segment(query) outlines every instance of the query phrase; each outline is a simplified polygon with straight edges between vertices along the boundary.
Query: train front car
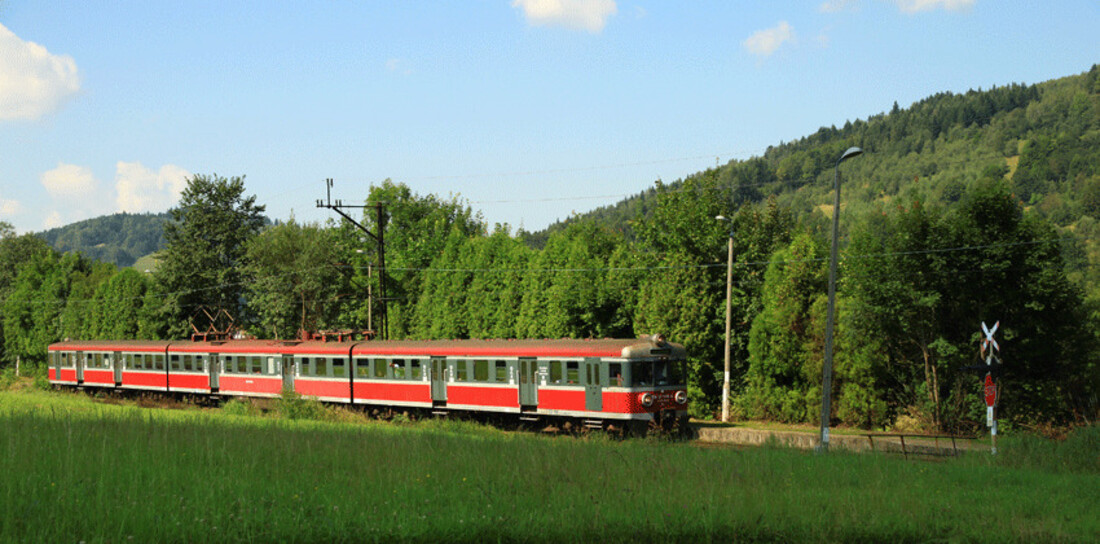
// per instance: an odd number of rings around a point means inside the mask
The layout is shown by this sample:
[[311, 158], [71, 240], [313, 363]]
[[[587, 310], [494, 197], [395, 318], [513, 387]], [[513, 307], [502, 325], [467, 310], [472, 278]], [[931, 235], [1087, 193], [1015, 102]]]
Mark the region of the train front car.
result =
[[610, 418], [627, 420], [630, 430], [638, 431], [647, 426], [658, 425], [666, 429], [685, 423], [688, 418], [688, 411], [686, 383], [686, 352], [682, 345], [666, 342], [661, 335], [652, 335], [623, 347], [620, 358], [605, 358], [607, 385], [603, 393], [603, 410]]

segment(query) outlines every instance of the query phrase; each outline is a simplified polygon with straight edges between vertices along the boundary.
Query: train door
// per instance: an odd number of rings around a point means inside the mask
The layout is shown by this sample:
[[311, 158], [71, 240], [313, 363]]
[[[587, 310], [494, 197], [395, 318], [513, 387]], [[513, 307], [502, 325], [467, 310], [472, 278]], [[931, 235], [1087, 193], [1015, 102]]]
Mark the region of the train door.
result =
[[537, 372], [538, 364], [536, 359], [532, 358], [519, 358], [519, 402], [521, 410], [528, 409], [533, 410], [538, 403], [537, 392]]
[[584, 360], [585, 372], [586, 410], [591, 411], [602, 411], [602, 390], [600, 360], [599, 358], [587, 358]]
[[283, 380], [283, 389], [286, 391], [294, 391], [294, 357], [291, 355], [282, 355], [281, 364], [281, 368]]
[[432, 357], [430, 370], [431, 378], [431, 399], [434, 404], [441, 404], [445, 403], [447, 399], [446, 388], [446, 376], [447, 362], [446, 358], [440, 357]]
[[113, 371], [115, 385], [118, 386], [122, 384], [122, 372], [124, 359], [122, 353], [116, 351], [111, 356], [111, 363]]
[[204, 361], [208, 368], [210, 379], [210, 387], [212, 391], [216, 391], [219, 389], [220, 363], [218, 355], [214, 353], [204, 356]]
[[84, 379], [85, 358], [85, 354], [81, 351], [76, 352], [74, 360], [76, 373], [76, 380], [78, 384], [82, 383]]

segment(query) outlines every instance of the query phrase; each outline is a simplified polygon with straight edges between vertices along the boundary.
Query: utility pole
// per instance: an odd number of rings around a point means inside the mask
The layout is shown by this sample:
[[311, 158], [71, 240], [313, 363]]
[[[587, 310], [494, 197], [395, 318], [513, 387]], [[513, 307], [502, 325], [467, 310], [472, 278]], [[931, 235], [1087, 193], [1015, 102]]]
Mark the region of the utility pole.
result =
[[717, 215], [716, 220], [729, 222], [729, 229], [727, 265], [726, 305], [725, 312], [725, 340], [724, 373], [722, 396], [722, 422], [729, 422], [729, 417], [730, 367], [731, 363], [731, 329], [732, 307], [731, 299], [732, 291], [732, 280], [734, 228], [733, 220], [722, 215]]
[[[333, 178], [326, 178], [326, 201], [316, 200], [317, 208], [328, 208], [334, 211], [366, 234], [378, 244], [378, 260], [380, 296], [379, 300], [381, 304], [379, 335], [384, 339], [388, 338], [388, 318], [387, 311], [388, 307], [386, 293], [385, 255], [384, 234], [385, 225], [384, 204], [380, 203], [359, 205], [351, 205], [345, 204], [339, 199], [333, 203], [331, 196], [331, 189], [333, 185]], [[372, 232], [342, 210], [346, 208], [354, 208], [361, 209], [372, 208], [376, 211], [377, 234]], [[370, 298], [370, 288], [368, 284], [368, 298]], [[368, 317], [368, 329], [370, 326], [370, 317]], [[367, 272], [370, 274], [370, 267]], [[369, 312], [373, 310], [369, 307]]]

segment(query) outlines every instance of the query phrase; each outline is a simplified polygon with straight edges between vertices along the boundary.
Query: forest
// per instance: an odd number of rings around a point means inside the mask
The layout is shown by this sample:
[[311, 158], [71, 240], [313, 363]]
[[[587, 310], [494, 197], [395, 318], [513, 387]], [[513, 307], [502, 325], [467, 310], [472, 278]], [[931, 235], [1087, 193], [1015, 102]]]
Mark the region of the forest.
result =
[[[997, 323], [1003, 365], [1000, 417], [1011, 426], [1086, 424], [1100, 415], [1100, 237], [1100, 66], [1082, 74], [1033, 85], [1016, 84], [960, 94], [945, 93], [769, 148], [764, 155], [710, 169], [667, 184], [660, 181], [634, 198], [563, 221], [540, 233], [516, 232], [507, 224], [489, 225], [461, 199], [417, 194], [405, 184], [385, 179], [354, 200], [384, 204], [381, 224], [370, 208], [359, 221], [374, 234], [385, 233], [385, 268], [373, 239], [345, 221], [303, 225], [293, 218], [270, 224], [240, 177], [194, 175], [164, 226], [160, 266], [148, 273], [52, 248], [40, 238], [0, 227], [0, 289], [3, 363], [40, 364], [48, 343], [61, 339], [186, 338], [201, 308], [226, 309], [242, 329], [260, 338], [293, 338], [301, 330], [373, 328], [391, 338], [619, 337], [658, 333], [686, 346], [691, 357], [689, 387], [693, 416], [709, 419], [719, 411], [724, 353], [727, 245], [732, 237], [732, 392], [735, 417], [813, 423], [821, 405], [826, 291], [834, 174], [842, 181], [841, 234], [832, 418], [839, 424], [872, 429], [972, 432], [985, 425], [980, 379], [965, 368], [978, 363], [982, 323]], [[837, 158], [852, 145], [865, 153], [838, 166]]]

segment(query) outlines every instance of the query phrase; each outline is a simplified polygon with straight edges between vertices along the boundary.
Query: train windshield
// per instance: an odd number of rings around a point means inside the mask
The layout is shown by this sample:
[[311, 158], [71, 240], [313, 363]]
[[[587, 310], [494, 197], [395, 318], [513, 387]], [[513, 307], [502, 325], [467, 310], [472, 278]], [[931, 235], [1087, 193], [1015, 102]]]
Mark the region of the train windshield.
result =
[[681, 385], [685, 383], [684, 360], [661, 360], [659, 361], [647, 361], [633, 363], [633, 384], [639, 386], [652, 386]]

